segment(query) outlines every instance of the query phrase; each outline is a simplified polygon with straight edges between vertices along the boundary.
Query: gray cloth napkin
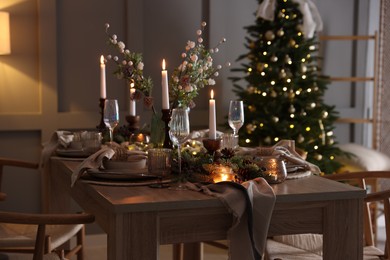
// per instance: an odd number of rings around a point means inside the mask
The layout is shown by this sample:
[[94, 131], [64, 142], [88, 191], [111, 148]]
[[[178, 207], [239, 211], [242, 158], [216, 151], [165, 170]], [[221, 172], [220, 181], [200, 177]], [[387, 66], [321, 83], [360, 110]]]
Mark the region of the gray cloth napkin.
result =
[[111, 158], [115, 153], [115, 151], [111, 148], [107, 146], [105, 146], [97, 152], [93, 154], [87, 158], [76, 168], [74, 170], [71, 177], [71, 184], [72, 188], [73, 186], [77, 180], [81, 177], [84, 172], [89, 169], [95, 169], [99, 168], [102, 164], [104, 158], [106, 158], [111, 159]]
[[275, 194], [269, 184], [262, 178], [257, 178], [246, 182], [241, 185], [233, 182], [223, 182], [205, 185], [201, 184], [187, 183], [187, 185], [190, 189], [203, 192], [206, 194], [219, 198], [233, 216], [233, 222], [231, 227], [228, 232], [229, 252], [229, 260], [261, 260], [264, 253], [268, 230], [275, 202]]

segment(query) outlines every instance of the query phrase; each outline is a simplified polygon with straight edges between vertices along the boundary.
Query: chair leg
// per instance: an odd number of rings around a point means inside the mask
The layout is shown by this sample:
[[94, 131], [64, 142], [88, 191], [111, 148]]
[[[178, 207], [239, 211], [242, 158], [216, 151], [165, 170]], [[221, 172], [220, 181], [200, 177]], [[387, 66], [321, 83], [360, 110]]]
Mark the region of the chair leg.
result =
[[183, 244], [173, 244], [172, 249], [173, 250], [172, 253], [173, 255], [172, 260], [182, 260], [183, 258]]
[[85, 226], [83, 226], [79, 232], [77, 234], [77, 244], [80, 245], [81, 245], [81, 247], [77, 254], [77, 259], [80, 260], [84, 260], [85, 258]]

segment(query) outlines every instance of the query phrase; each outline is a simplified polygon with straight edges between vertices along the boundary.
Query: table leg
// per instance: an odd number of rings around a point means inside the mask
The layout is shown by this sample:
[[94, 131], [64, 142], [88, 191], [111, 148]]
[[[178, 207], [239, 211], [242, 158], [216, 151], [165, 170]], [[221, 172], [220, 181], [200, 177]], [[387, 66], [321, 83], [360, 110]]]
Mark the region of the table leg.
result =
[[336, 200], [327, 207], [325, 208], [324, 219], [324, 228], [323, 233], [324, 237], [323, 246], [323, 259], [329, 260], [344, 259], [358, 260], [363, 258], [363, 226], [362, 207], [363, 203], [362, 199], [356, 199], [352, 200]]
[[158, 224], [157, 215], [152, 213], [144, 213], [123, 214], [123, 215], [110, 216], [110, 226], [108, 234], [108, 260], [133, 260], [148, 259], [152, 260], [154, 259], [158, 260], [159, 256], [159, 245]]

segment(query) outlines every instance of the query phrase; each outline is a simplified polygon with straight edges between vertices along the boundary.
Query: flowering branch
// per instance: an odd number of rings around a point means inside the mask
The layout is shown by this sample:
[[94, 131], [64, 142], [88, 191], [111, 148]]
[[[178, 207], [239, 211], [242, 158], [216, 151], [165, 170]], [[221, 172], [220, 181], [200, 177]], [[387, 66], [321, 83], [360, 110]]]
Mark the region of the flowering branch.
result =
[[146, 78], [143, 75], [144, 64], [142, 58], [142, 54], [138, 53], [130, 52], [123, 41], [118, 40], [118, 38], [116, 34], [110, 35], [108, 32], [108, 28], [111, 26], [106, 22], [105, 28], [108, 39], [107, 43], [114, 48], [120, 53], [121, 57], [109, 55], [105, 56], [107, 60], [111, 60], [115, 62], [117, 66], [117, 68], [114, 72], [118, 79], [125, 79], [129, 85], [133, 84], [134, 89], [136, 90], [135, 94], [130, 97], [131, 99], [135, 99], [137, 100], [144, 96], [144, 105], [149, 108], [153, 108], [153, 101], [151, 95], [152, 87], [153, 83], [150, 77]]
[[[203, 45], [203, 41], [202, 34], [207, 22], [201, 22], [201, 29], [197, 30], [197, 42], [192, 41], [188, 41], [184, 51], [181, 55], [183, 59], [182, 63], [175, 69], [171, 77], [170, 86], [170, 98], [172, 107], [185, 106], [192, 108], [196, 106], [193, 100], [199, 94], [199, 90], [209, 85], [215, 85], [215, 81], [214, 77], [218, 76], [222, 66], [213, 67], [213, 61], [212, 54], [219, 52], [219, 45], [227, 41], [225, 38], [221, 39], [217, 46], [209, 50]], [[229, 62], [226, 66], [230, 66]]]

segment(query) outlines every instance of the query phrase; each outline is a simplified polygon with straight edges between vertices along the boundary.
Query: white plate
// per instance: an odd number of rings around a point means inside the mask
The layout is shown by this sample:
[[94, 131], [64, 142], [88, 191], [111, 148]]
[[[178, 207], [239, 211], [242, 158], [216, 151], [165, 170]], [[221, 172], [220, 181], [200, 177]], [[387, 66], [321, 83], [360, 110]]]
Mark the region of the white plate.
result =
[[146, 174], [148, 173], [147, 167], [143, 169], [131, 170], [123, 170], [119, 171], [117, 170], [95, 169], [89, 169], [87, 172], [92, 176], [98, 178], [112, 180], [138, 180], [153, 179], [157, 177], [155, 176], [150, 175]]

